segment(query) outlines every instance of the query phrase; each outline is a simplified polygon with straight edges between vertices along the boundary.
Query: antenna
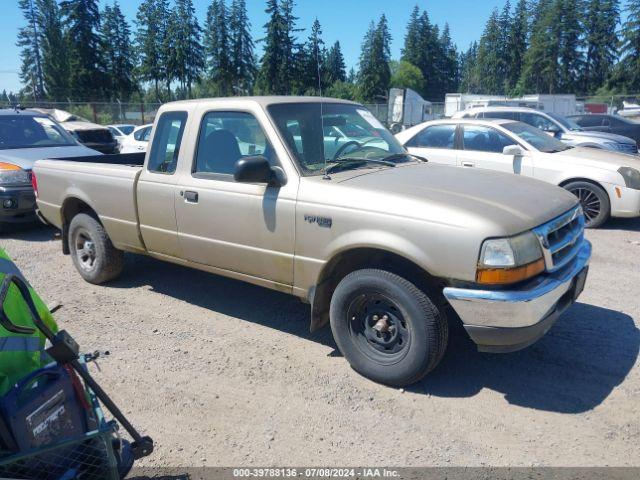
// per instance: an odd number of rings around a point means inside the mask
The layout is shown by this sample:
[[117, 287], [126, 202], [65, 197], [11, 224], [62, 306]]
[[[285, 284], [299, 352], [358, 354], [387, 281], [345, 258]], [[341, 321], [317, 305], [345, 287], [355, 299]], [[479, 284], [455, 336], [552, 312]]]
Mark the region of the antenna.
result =
[[325, 151], [324, 140], [324, 117], [322, 85], [321, 73], [320, 58], [320, 53], [319, 42], [316, 46], [316, 60], [317, 68], [318, 88], [320, 99], [320, 118], [321, 122], [322, 154], [324, 163], [323, 170], [323, 179], [330, 180], [330, 177], [327, 173], [327, 160]]

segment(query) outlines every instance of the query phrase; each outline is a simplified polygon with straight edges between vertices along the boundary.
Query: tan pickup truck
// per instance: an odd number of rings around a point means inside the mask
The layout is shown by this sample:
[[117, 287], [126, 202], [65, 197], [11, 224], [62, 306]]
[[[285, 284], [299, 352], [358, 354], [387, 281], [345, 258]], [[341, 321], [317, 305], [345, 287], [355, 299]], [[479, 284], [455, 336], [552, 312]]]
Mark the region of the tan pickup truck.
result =
[[408, 154], [374, 116], [359, 104], [338, 100], [292, 97], [267, 97], [200, 100], [170, 103], [159, 109], [147, 155], [118, 155], [37, 162], [34, 170], [40, 216], [62, 230], [63, 248], [87, 282], [100, 283], [115, 279], [123, 270], [123, 251], [144, 254], [296, 295], [311, 305], [311, 330], [330, 324], [337, 346], [356, 371], [376, 381], [392, 385], [408, 385], [420, 379], [440, 362], [448, 343], [448, 321], [460, 321], [481, 351], [506, 352], [523, 348], [540, 338], [583, 290], [592, 246], [583, 237], [584, 217], [575, 197], [563, 189], [531, 179], [490, 171], [470, 171], [432, 164]]

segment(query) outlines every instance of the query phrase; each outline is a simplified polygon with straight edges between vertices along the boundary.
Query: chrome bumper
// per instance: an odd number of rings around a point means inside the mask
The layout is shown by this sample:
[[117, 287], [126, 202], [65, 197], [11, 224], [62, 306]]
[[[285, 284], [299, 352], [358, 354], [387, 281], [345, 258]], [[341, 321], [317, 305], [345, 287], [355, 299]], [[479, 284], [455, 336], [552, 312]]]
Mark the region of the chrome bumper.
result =
[[561, 313], [573, 303], [582, 290], [591, 254], [591, 245], [587, 240], [583, 240], [578, 252], [572, 261], [561, 270], [541, 275], [517, 290], [484, 290], [453, 288], [445, 288], [443, 293], [460, 318], [473, 340], [479, 344], [481, 350], [498, 351], [510, 351], [522, 348], [536, 340], [546, 332]]

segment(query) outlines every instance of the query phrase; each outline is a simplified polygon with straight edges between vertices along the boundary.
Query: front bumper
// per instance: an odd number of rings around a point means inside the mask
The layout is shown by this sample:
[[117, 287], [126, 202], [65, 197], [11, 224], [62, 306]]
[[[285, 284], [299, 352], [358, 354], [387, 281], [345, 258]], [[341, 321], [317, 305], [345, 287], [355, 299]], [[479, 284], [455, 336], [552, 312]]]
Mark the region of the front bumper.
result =
[[611, 213], [612, 217], [630, 218], [639, 217], [640, 215], [640, 190], [631, 189], [624, 186], [609, 184], [603, 184], [611, 201]]
[[16, 187], [0, 187], [0, 223], [22, 223], [33, 222], [35, 219], [35, 213], [36, 201], [34, 192], [32, 186], [20, 186]]
[[495, 352], [507, 352], [519, 350], [532, 344], [547, 332], [563, 312], [574, 303], [584, 287], [591, 253], [591, 244], [585, 239], [575, 258], [565, 267], [558, 271], [541, 275], [516, 290], [484, 290], [453, 288], [445, 288], [443, 293], [462, 321], [467, 332], [480, 351]]

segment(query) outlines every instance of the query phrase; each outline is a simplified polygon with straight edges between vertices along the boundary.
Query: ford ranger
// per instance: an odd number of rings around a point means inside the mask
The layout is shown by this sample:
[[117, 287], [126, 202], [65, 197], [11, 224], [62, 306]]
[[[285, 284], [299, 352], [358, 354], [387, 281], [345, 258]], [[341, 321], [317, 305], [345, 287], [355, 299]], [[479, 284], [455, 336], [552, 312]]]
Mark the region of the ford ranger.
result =
[[312, 331], [330, 324], [337, 346], [355, 370], [375, 381], [396, 386], [412, 384], [436, 367], [448, 344], [448, 321], [460, 321], [481, 351], [506, 352], [524, 348], [542, 336], [583, 291], [592, 247], [584, 237], [584, 218], [576, 197], [558, 187], [532, 179], [490, 171], [469, 171], [430, 163], [408, 154], [392, 135], [364, 106], [347, 101], [299, 97], [249, 97], [173, 102], [160, 108], [152, 131], [148, 153], [37, 161], [35, 168], [39, 214], [62, 231], [62, 247], [86, 281], [97, 284], [115, 279], [123, 271], [123, 251], [139, 253], [292, 294], [310, 303]]

